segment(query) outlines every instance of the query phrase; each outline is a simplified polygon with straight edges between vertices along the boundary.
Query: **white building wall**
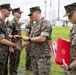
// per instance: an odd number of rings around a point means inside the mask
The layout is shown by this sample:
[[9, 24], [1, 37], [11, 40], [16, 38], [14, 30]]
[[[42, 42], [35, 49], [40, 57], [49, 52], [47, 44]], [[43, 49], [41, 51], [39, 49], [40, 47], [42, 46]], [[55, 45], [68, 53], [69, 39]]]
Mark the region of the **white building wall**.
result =
[[56, 21], [55, 24], [55, 26], [62, 26], [63, 25], [63, 21]]

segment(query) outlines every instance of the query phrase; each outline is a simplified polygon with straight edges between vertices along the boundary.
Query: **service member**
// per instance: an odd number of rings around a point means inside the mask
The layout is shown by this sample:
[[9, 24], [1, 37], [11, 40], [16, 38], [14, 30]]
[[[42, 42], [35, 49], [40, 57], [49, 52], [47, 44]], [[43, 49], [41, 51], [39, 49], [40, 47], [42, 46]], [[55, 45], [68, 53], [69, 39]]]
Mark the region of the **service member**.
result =
[[[21, 19], [21, 15], [23, 12], [19, 9], [21, 8], [15, 8], [12, 12], [13, 16], [14, 16], [13, 20], [10, 21], [7, 29], [9, 33], [9, 35], [14, 35], [12, 36], [19, 35], [21, 36], [21, 25], [19, 21], [20, 17]], [[19, 65], [21, 52], [15, 47], [10, 47], [10, 48], [12, 52], [10, 52], [9, 56], [10, 60], [9, 63], [9, 67], [10, 75], [17, 75], [17, 70]], [[22, 44], [22, 40], [20, 38], [16, 39], [12, 38], [11, 41], [17, 44], [21, 45]], [[13, 52], [13, 50], [14, 50], [14, 51]]]
[[[7, 75], [7, 70], [5, 69], [7, 65], [6, 63], [7, 61], [8, 55], [7, 57], [8, 53], [8, 49], [9, 51], [8, 47], [11, 46], [13, 46], [19, 49], [20, 47], [17, 45], [9, 41], [8, 42], [9, 37], [7, 31], [7, 27], [5, 23], [5, 20], [8, 16], [9, 18], [10, 12], [11, 10], [12, 12], [12, 7], [11, 9], [10, 4], [3, 4], [1, 5], [0, 6], [1, 15], [0, 18], [0, 75]], [[11, 35], [11, 37], [12, 37], [12, 36]]]
[[[31, 52], [30, 54], [31, 48], [29, 44], [26, 48], [26, 70], [32, 70], [31, 65]], [[33, 21], [34, 23], [32, 15], [28, 14], [30, 15], [28, 15], [30, 19], [29, 23], [25, 26], [26, 32], [26, 36], [28, 36], [28, 38], [31, 32], [32, 26], [34, 25]]]
[[[60, 66], [63, 67], [66, 71], [67, 69], [67, 75], [76, 75], [76, 25], [74, 25], [70, 32], [70, 41], [71, 45], [70, 50], [70, 62], [69, 66], [66, 64], [64, 60], [63, 61], [63, 65]], [[72, 22], [70, 23], [76, 24], [76, 3], [74, 3], [64, 6], [64, 7], [66, 11], [66, 15], [65, 13], [64, 17], [68, 16], [68, 19]]]
[[49, 75], [50, 73], [51, 59], [50, 60], [51, 56], [51, 51], [49, 43], [49, 41], [51, 38], [52, 27], [49, 21], [45, 20], [42, 16], [41, 14], [41, 10], [39, 6], [35, 6], [37, 7], [31, 7], [30, 9], [30, 13], [33, 17], [33, 20], [37, 22], [36, 23], [33, 27], [30, 34], [30, 37], [25, 37], [27, 36], [23, 37], [23, 40], [27, 41], [27, 43], [23, 44], [22, 47], [27, 46], [30, 42], [31, 48], [31, 52], [32, 56], [31, 54], [32, 61], [31, 59], [32, 65], [32, 70], [34, 71], [34, 75]]

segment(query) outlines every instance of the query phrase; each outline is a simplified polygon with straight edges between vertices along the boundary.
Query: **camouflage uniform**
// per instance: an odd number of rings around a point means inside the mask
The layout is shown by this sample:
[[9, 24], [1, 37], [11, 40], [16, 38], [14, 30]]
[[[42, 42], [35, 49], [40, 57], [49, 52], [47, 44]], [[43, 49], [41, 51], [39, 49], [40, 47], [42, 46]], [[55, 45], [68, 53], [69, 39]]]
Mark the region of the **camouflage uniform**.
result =
[[51, 54], [51, 50], [49, 44], [49, 40], [51, 39], [50, 35], [51, 36], [52, 29], [51, 25], [48, 21], [43, 18], [38, 22], [36, 22], [36, 23], [32, 28], [31, 32], [30, 37], [46, 36], [47, 38], [45, 42], [41, 43], [37, 43], [31, 42], [31, 55], [32, 61], [31, 59], [32, 66], [33, 72], [34, 70], [34, 75], [49, 75], [50, 73], [51, 60], [50, 62], [51, 58], [50, 60]]
[[[72, 63], [75, 59], [76, 61], [76, 25], [74, 26], [73, 27], [70, 32], [70, 40], [71, 44], [70, 53], [70, 63]], [[69, 75], [76, 75], [76, 67], [72, 68], [72, 70], [66, 73]]]
[[[7, 51], [8, 51], [7, 54], [8, 52], [7, 57], [7, 61], [6, 62], [4, 75], [8, 75], [8, 63], [9, 51], [9, 47]], [[8, 27], [9, 21], [6, 21], [6, 29]], [[8, 35], [8, 30], [7, 33]], [[8, 38], [8, 40], [9, 40], [9, 39]]]
[[[7, 62], [8, 55], [7, 57], [8, 53], [8, 46], [5, 45], [0, 43], [0, 75], [7, 75], [7, 72], [6, 74], [4, 73], [5, 69], [5, 67], [7, 66], [6, 62]], [[0, 39], [4, 39], [2, 38], [7, 39], [8, 39], [8, 36], [6, 28], [5, 23], [1, 18], [0, 20]]]
[[[71, 30], [70, 33], [70, 38], [69, 36], [71, 44], [70, 51], [70, 63], [72, 63], [75, 59], [76, 61], [76, 25], [74, 25]], [[76, 3], [74, 3], [64, 6], [66, 12], [64, 16], [64, 17], [68, 16], [69, 20], [71, 19], [72, 15], [76, 10]], [[76, 75], [76, 67], [73, 67], [71, 71], [66, 71], [67, 74], [64, 75]]]
[[[31, 58], [30, 54], [31, 48], [29, 44], [26, 48], [26, 69], [31, 68]], [[31, 22], [29, 22], [26, 26], [25, 28], [27, 33], [28, 32], [30, 34], [32, 27], [33, 23]]]
[[[10, 58], [9, 67], [10, 71], [10, 75], [17, 75], [17, 70], [19, 65], [20, 59], [20, 55], [21, 53], [17, 48], [13, 47], [14, 51], [14, 53], [10, 53], [9, 58]], [[21, 34], [20, 23], [18, 22], [14, 19], [10, 22], [9, 21], [8, 31], [12, 33], [12, 35], [17, 35], [17, 34], [21, 36]], [[12, 38], [12, 42], [13, 42], [20, 45], [22, 44], [22, 40], [20, 39], [16, 39]]]

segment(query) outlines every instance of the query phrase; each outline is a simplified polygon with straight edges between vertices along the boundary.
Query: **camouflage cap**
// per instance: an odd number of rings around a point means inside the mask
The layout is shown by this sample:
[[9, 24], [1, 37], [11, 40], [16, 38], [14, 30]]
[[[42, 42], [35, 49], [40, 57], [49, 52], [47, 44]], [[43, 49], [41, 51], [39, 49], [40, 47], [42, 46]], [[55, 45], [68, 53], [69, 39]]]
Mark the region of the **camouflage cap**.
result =
[[65, 17], [71, 15], [76, 9], [76, 3], [74, 3], [64, 6], [66, 12], [63, 17]]
[[12, 11], [12, 15], [14, 12], [24, 13], [19, 9], [21, 8], [16, 8]]
[[31, 7], [30, 9], [30, 13], [27, 15], [30, 16], [34, 13], [32, 12], [39, 11], [41, 12], [41, 10], [39, 6], [34, 6], [36, 7]]
[[1, 6], [0, 4], [0, 9], [7, 9], [11, 11], [13, 10], [10, 6], [10, 4], [2, 4]]

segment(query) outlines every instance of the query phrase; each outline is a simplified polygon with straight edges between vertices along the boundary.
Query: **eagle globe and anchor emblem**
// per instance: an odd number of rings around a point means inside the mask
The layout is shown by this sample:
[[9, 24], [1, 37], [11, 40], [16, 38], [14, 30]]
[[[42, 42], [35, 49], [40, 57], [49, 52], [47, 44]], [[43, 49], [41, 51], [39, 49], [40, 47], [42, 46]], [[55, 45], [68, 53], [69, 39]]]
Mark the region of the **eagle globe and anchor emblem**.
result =
[[62, 54], [66, 54], [66, 50], [64, 49], [62, 49]]

